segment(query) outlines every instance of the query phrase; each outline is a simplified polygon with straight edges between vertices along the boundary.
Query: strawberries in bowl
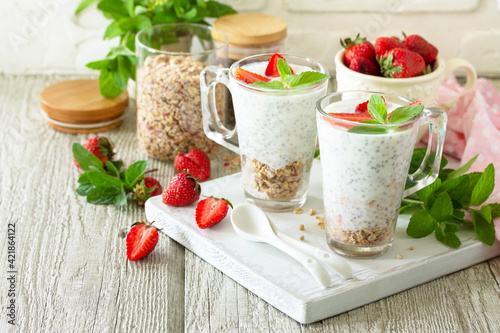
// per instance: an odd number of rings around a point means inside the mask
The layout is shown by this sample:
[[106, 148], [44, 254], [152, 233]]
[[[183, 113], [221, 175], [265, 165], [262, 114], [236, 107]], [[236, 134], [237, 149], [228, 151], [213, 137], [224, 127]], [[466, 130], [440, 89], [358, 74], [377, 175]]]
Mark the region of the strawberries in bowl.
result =
[[427, 74], [432, 71], [432, 66], [437, 58], [438, 52], [437, 48], [418, 35], [411, 35], [407, 36], [403, 33], [404, 39], [400, 39], [396, 36], [388, 37], [378, 37], [375, 41], [374, 45], [358, 34], [354, 40], [347, 38], [340, 42], [344, 49], [343, 64], [352, 70], [361, 73], [376, 76], [382, 76], [392, 78], [409, 78]]

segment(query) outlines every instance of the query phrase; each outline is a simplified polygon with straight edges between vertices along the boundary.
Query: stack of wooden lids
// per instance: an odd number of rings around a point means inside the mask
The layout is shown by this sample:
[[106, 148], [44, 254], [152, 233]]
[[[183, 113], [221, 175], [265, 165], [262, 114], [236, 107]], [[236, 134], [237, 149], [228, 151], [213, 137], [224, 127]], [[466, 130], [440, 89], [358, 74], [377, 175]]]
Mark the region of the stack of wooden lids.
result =
[[40, 94], [40, 102], [43, 116], [45, 117], [49, 125], [58, 130], [69, 133], [88, 133], [99, 132], [109, 130], [118, 126], [122, 123], [125, 111], [128, 105], [128, 94], [126, 90], [116, 98], [107, 98], [102, 96], [100, 92], [98, 79], [79, 79], [77, 80], [63, 81], [52, 85], [44, 89]]

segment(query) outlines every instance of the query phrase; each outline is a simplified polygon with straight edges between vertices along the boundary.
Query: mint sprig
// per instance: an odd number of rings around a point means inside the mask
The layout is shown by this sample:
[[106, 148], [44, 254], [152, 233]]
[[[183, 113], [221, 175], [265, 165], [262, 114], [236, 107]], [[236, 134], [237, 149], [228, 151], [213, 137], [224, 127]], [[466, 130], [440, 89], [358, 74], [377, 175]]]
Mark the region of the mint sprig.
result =
[[[414, 105], [402, 106], [395, 109], [388, 115], [385, 100], [380, 95], [372, 94], [367, 105], [368, 112], [375, 119], [372, 121], [365, 121], [361, 123], [380, 124], [385, 125], [390, 124], [394, 124], [406, 122], [421, 113], [424, 109], [424, 105]], [[381, 128], [375, 129], [372, 127], [355, 126], [347, 131], [352, 133], [373, 134], [382, 134], [387, 133], [387, 128]]]
[[[492, 220], [500, 216], [500, 203], [493, 203], [477, 208], [487, 200], [493, 191], [495, 181], [494, 176], [495, 170], [493, 164], [489, 164], [483, 172], [476, 172], [465, 174], [476, 160], [476, 156], [457, 170], [445, 168], [447, 161], [443, 156], [439, 175], [435, 182], [408, 197], [403, 198], [400, 213], [413, 212], [406, 231], [409, 236], [415, 238], [422, 238], [434, 233], [437, 240], [446, 245], [453, 248], [457, 248], [462, 244], [456, 234], [462, 228], [473, 228], [479, 240], [484, 243], [491, 246], [495, 240], [495, 229]], [[415, 148], [410, 168], [410, 173], [414, 172], [422, 161], [426, 152], [426, 148]]]
[[144, 175], [149, 165], [148, 161], [137, 161], [124, 170], [120, 171], [123, 165], [123, 161], [107, 161], [105, 169], [101, 161], [79, 143], [73, 143], [72, 148], [73, 155], [77, 162], [84, 171], [80, 176], [78, 180], [79, 185], [75, 192], [81, 196], [86, 196], [86, 201], [95, 204], [113, 204], [122, 206], [127, 204], [127, 195], [132, 192], [136, 184], [144, 178]]
[[282, 59], [278, 59], [277, 66], [279, 72], [281, 77], [281, 82], [276, 80], [268, 82], [260, 82], [252, 83], [251, 86], [262, 88], [273, 89], [287, 89], [300, 88], [312, 85], [321, 82], [330, 78], [330, 76], [319, 72], [313, 71], [308, 71], [302, 72], [297, 75], [292, 74], [290, 67], [287, 62]]

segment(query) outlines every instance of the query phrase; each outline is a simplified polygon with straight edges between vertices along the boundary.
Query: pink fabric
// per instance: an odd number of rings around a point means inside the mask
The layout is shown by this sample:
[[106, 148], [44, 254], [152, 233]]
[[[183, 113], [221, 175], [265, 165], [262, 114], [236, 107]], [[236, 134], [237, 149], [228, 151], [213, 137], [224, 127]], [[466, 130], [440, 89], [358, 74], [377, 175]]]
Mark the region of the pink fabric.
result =
[[[500, 202], [500, 94], [490, 80], [479, 78], [476, 87], [460, 96], [463, 90], [453, 76], [440, 86], [439, 99], [440, 104], [449, 100], [458, 99], [448, 112], [448, 125], [444, 149], [444, 153], [461, 160], [462, 165], [479, 153], [478, 158], [471, 168], [470, 172], [478, 171], [482, 172], [490, 162], [495, 166], [495, 188], [488, 202]], [[500, 218], [495, 221], [496, 237], [500, 241]]]

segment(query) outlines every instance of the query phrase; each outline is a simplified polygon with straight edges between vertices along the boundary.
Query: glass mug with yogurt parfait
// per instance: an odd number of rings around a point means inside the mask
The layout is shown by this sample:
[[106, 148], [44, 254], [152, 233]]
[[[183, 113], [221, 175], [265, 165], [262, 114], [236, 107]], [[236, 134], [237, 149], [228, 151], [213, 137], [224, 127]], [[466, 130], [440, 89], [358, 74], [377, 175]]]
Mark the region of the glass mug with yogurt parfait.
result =
[[[355, 122], [336, 117], [337, 113], [353, 113], [357, 105], [370, 99], [371, 94], [379, 94], [385, 98], [388, 113], [398, 107], [408, 105], [412, 101], [396, 95], [361, 91], [345, 91], [331, 94], [319, 100], [317, 104], [317, 120], [322, 172], [323, 197], [326, 222], [326, 236], [329, 247], [336, 252], [351, 257], [369, 257], [378, 256], [386, 252], [392, 244], [402, 198], [415, 192], [433, 182], [438, 177], [446, 128], [447, 116], [445, 112], [436, 108], [426, 108], [417, 116], [406, 122], [386, 125]], [[418, 169], [413, 174], [408, 175], [411, 160], [419, 129], [423, 125], [429, 126], [429, 138], [426, 157]], [[406, 183], [414, 185], [405, 190]]]
[[[235, 78], [234, 70], [239, 67], [264, 76], [265, 69], [272, 54], [262, 54], [245, 58], [235, 62], [229, 69], [209, 66], [201, 73], [201, 85], [202, 107], [205, 134], [213, 140], [240, 155], [244, 191], [246, 200], [270, 211], [287, 211], [303, 205], [306, 200], [311, 168], [314, 157], [317, 135], [315, 115], [315, 106], [318, 99], [327, 93], [328, 79], [308, 86], [288, 89], [271, 89], [252, 86]], [[232, 130], [223, 126], [217, 115], [217, 111], [214, 105], [214, 88], [219, 83], [226, 85], [231, 93], [235, 113], [236, 125]], [[327, 69], [316, 61], [309, 58], [284, 54], [283, 56], [295, 74], [305, 71], [316, 71], [327, 75]], [[233, 142], [236, 135], [238, 142]]]

